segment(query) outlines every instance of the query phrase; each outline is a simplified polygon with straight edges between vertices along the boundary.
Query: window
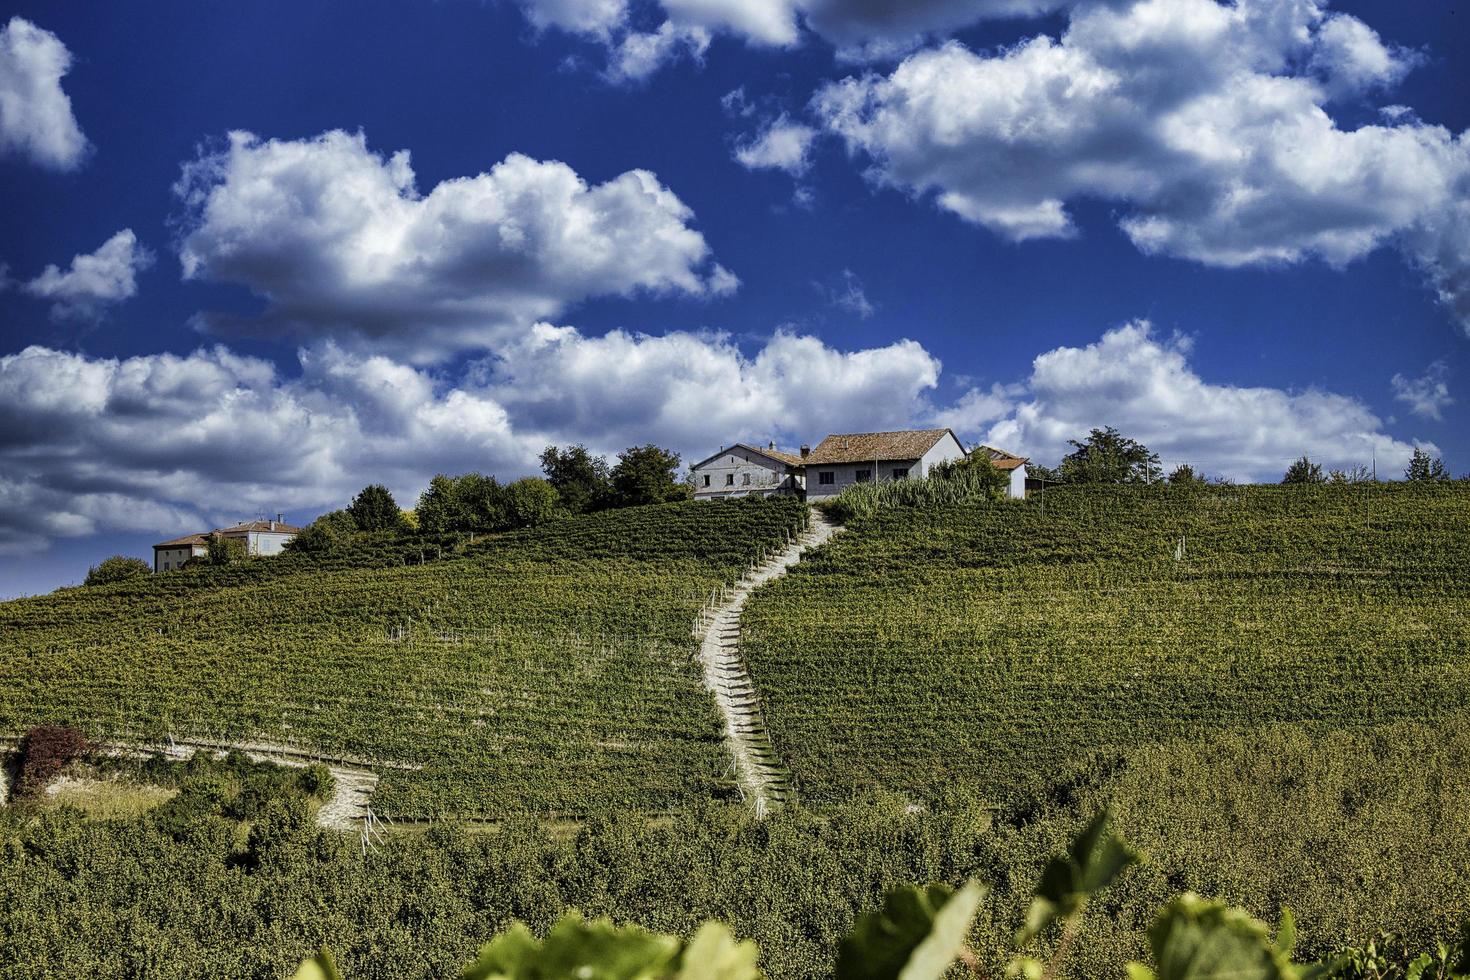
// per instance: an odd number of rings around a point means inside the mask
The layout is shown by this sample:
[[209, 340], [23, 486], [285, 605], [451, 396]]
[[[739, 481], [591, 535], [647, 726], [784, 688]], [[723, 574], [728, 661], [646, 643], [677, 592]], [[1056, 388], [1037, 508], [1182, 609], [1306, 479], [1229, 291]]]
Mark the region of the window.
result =
[[726, 474], [725, 486], [733, 486], [735, 482], [735, 474], [731, 473]]
[[908, 468], [894, 468], [892, 471], [892, 478], [895, 480], [902, 480], [907, 479], [909, 471]]
[[859, 469], [855, 471], [855, 480], [860, 483], [872, 481], [872, 469]]
[[742, 485], [747, 486], [751, 485], [751, 476], [748, 472], [743, 474], [742, 475]]
[[831, 471], [819, 471], [818, 476], [818, 481], [819, 485], [833, 485], [835, 482], [835, 473]]
[[707, 488], [711, 486], [711, 476], [706, 473], [703, 477], [703, 486]]

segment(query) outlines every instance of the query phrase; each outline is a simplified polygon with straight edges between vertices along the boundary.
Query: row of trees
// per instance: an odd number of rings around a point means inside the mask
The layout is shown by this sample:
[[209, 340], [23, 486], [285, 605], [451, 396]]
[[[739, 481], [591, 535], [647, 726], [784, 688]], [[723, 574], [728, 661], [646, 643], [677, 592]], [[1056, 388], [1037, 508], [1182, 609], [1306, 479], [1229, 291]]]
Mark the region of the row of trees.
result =
[[579, 444], [564, 448], [549, 445], [540, 457], [544, 477], [527, 477], [507, 483], [475, 471], [457, 476], [437, 474], [420, 495], [414, 510], [402, 510], [387, 487], [377, 483], [360, 491], [348, 507], [324, 514], [305, 528], [287, 548], [294, 552], [329, 552], [360, 535], [491, 533], [539, 525], [567, 516], [609, 509], [689, 499], [691, 488], [679, 479], [680, 455], [649, 443], [619, 452], [615, 465]]
[[[1211, 482], [1187, 463], [1179, 465], [1165, 477], [1157, 454], [1138, 441], [1124, 436], [1115, 427], [1093, 428], [1085, 440], [1068, 440], [1073, 449], [1055, 469], [1037, 465], [1029, 466], [1030, 475], [1050, 483], [1079, 484], [1148, 484], [1166, 482], [1171, 485], [1199, 485]], [[1305, 455], [1290, 465], [1282, 479], [1282, 484], [1306, 484], [1370, 482], [1374, 477], [1367, 467], [1325, 471], [1322, 466]], [[1452, 479], [1443, 461], [1416, 446], [1403, 478], [1412, 482], [1443, 482]]]

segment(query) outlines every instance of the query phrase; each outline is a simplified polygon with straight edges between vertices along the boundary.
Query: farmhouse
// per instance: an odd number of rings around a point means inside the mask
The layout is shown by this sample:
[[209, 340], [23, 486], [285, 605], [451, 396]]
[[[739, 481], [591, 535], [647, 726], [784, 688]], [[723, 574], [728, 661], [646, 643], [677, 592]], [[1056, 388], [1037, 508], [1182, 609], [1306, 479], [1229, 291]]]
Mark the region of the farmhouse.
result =
[[232, 527], [188, 535], [154, 545], [154, 572], [177, 570], [190, 558], [206, 554], [210, 536], [240, 542], [246, 554], [255, 556], [280, 554], [286, 544], [299, 533], [300, 528], [283, 523], [279, 514], [276, 520], [260, 520], [238, 523]]
[[803, 488], [802, 467], [803, 459], [799, 456], [779, 451], [773, 442], [763, 449], [741, 443], [725, 448], [705, 459], [691, 465], [695, 499], [720, 499], [750, 496], [801, 495]]
[[964, 458], [965, 450], [951, 429], [941, 429], [829, 435], [805, 457], [808, 499], [820, 499], [836, 495], [853, 483], [923, 478], [937, 463]]
[[923, 478], [939, 463], [984, 453], [993, 465], [1009, 474], [1008, 496], [1019, 499], [1026, 495], [1026, 458], [983, 445], [968, 454], [950, 428], [935, 429], [829, 435], [814, 448], [803, 445], [797, 455], [778, 450], [773, 442], [762, 448], [740, 442], [691, 465], [695, 499], [708, 500], [749, 496], [794, 495], [814, 500], [834, 496], [853, 483]]

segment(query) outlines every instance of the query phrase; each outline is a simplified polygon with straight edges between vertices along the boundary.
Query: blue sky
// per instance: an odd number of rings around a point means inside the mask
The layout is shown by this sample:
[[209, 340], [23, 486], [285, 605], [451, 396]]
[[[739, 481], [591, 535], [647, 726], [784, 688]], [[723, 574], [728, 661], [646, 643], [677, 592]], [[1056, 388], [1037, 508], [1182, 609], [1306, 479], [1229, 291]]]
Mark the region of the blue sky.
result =
[[1178, 462], [1241, 479], [1274, 479], [1294, 454], [1399, 469], [1412, 444], [1431, 445], [1458, 474], [1470, 470], [1465, 383], [1470, 367], [1469, 30], [1451, 5], [1329, 4], [1306, 0], [1150, 2], [758, 0], [440, 2], [12, 4], [0, 56], [0, 383], [0, 597], [75, 582], [96, 559], [201, 527], [280, 511], [302, 523], [379, 479], [409, 500], [435, 471], [532, 472], [540, 445], [581, 440], [604, 452], [652, 439], [696, 457], [733, 440], [816, 441], [831, 430], [940, 424], [1052, 464], [1069, 436], [1114, 423]]

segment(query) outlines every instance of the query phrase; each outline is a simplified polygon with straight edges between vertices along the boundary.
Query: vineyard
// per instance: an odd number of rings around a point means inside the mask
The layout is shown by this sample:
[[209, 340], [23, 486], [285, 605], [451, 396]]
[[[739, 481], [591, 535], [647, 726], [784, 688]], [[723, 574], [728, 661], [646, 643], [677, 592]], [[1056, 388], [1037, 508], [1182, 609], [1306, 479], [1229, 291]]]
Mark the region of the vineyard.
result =
[[848, 532], [751, 600], [744, 617], [744, 653], [763, 700], [774, 743], [807, 800], [834, 801], [877, 787], [929, 800], [960, 784], [1000, 801], [1023, 797], [1059, 775], [1064, 760], [1086, 752], [1101, 758], [1167, 739], [1291, 722], [1318, 734], [1409, 719], [1433, 720], [1470, 706], [1470, 492], [1459, 486], [1362, 485], [1314, 488], [1257, 487], [1050, 489], [1041, 500], [884, 509], [852, 521]]
[[15, 735], [41, 722], [75, 723], [96, 738], [137, 741], [185, 740], [277, 742], [329, 758], [350, 757], [384, 763], [374, 808], [393, 817], [492, 816], [508, 812], [582, 813], [614, 805], [655, 811], [733, 793], [720, 722], [696, 661], [690, 626], [713, 593], [805, 526], [806, 511], [794, 501], [753, 501], [717, 507], [689, 503], [613, 511], [480, 540], [420, 564], [393, 563], [381, 554], [358, 567], [322, 567], [303, 558], [255, 561], [0, 604], [0, 734]]

